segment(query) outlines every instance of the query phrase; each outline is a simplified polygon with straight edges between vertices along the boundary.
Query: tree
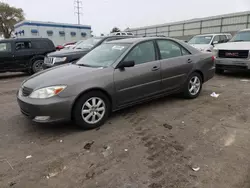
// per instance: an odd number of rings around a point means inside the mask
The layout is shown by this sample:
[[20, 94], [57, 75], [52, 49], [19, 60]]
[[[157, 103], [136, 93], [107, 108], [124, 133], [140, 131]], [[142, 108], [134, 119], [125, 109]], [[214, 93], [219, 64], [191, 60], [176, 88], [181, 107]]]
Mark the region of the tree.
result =
[[111, 33], [120, 32], [121, 31], [118, 27], [114, 27], [111, 31]]
[[5, 38], [10, 38], [12, 33], [14, 30], [14, 25], [19, 22], [23, 20], [24, 20], [24, 13], [22, 9], [20, 8], [11, 7], [11, 6], [5, 3], [0, 2], [0, 34], [3, 34]]

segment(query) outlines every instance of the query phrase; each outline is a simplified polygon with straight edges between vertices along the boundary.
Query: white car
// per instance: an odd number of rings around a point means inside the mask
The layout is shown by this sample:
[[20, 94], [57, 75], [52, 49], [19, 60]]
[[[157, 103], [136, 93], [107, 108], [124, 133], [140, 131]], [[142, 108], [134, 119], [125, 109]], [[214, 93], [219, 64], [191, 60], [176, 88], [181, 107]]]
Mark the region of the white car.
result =
[[228, 42], [224, 44], [219, 44], [214, 48], [214, 52], [216, 67], [216, 72], [219, 73], [223, 73], [225, 69], [226, 70], [250, 70], [250, 29], [245, 29], [236, 33], [234, 37]]
[[130, 32], [116, 32], [111, 34], [112, 35], [126, 35], [133, 36], [134, 34]]
[[218, 34], [210, 34], [198, 35], [194, 36], [191, 40], [189, 40], [188, 44], [194, 47], [203, 52], [212, 52], [213, 49], [215, 45], [220, 44], [218, 43], [223, 43], [227, 42], [230, 38], [230, 35], [232, 34], [220, 33]]

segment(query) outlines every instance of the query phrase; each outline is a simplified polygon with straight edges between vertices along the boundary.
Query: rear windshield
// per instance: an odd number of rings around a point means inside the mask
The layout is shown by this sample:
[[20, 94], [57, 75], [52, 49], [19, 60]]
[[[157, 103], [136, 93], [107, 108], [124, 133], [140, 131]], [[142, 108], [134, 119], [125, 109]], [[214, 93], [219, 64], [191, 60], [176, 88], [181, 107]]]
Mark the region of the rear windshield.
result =
[[187, 43], [192, 44], [210, 44], [211, 41], [213, 36], [211, 35], [208, 35], [204, 36], [195, 36]]

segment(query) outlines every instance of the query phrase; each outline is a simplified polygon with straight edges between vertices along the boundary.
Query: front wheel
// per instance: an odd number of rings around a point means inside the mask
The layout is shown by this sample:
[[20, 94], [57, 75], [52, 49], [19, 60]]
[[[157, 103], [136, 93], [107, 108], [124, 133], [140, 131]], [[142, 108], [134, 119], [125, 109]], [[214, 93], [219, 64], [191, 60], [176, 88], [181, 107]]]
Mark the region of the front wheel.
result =
[[199, 96], [200, 93], [202, 89], [202, 79], [200, 74], [198, 73], [192, 73], [187, 80], [184, 86], [184, 97], [188, 99], [193, 99]]
[[106, 95], [101, 92], [97, 91], [93, 91], [85, 94], [77, 100], [76, 104], [73, 110], [73, 118], [76, 124], [82, 128], [85, 129], [93, 129], [98, 127], [104, 124], [109, 115], [110, 109], [111, 109], [111, 105], [109, 100]]

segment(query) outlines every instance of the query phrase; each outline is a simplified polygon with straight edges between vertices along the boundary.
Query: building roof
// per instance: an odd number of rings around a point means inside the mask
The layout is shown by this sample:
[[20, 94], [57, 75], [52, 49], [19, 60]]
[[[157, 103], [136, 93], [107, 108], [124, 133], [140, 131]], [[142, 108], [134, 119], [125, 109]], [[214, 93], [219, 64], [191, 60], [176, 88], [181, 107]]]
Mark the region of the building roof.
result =
[[85, 29], [91, 29], [91, 26], [89, 25], [81, 25], [73, 24], [61, 23], [49, 22], [33, 21], [28, 20], [24, 20], [24, 21], [18, 23], [14, 25], [15, 29], [16, 29], [20, 27], [25, 25], [34, 26], [52, 27], [68, 28]]

